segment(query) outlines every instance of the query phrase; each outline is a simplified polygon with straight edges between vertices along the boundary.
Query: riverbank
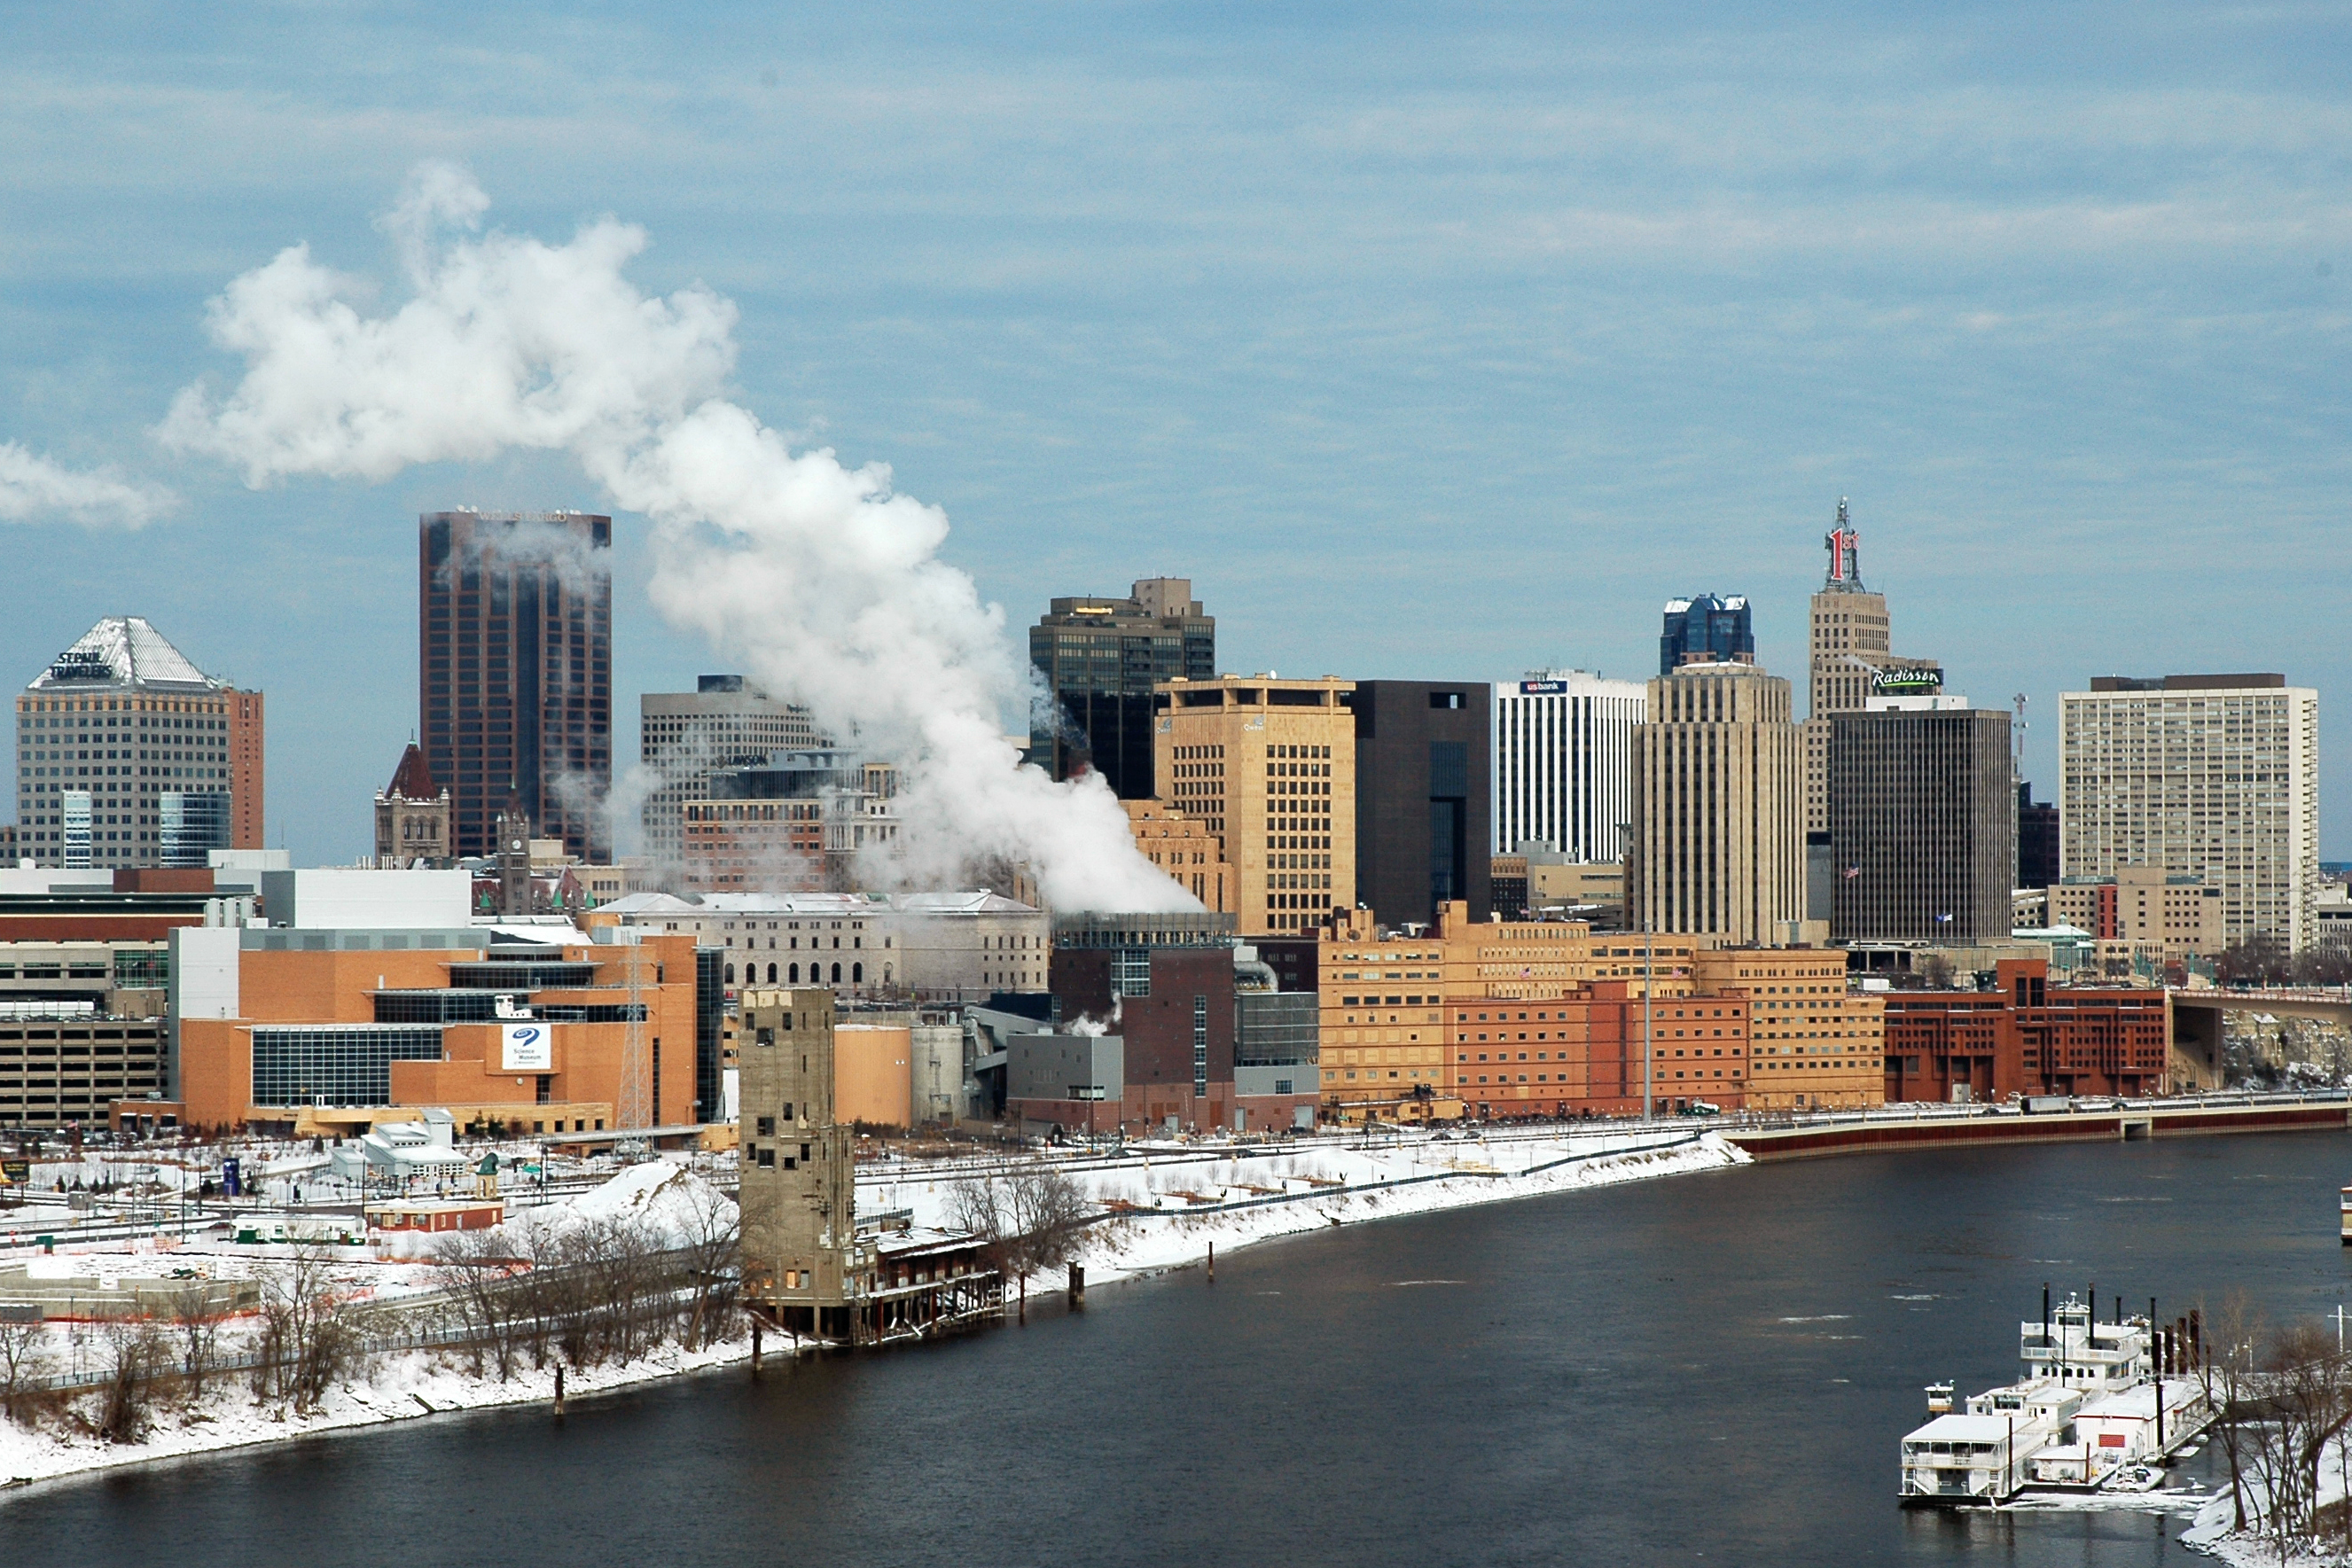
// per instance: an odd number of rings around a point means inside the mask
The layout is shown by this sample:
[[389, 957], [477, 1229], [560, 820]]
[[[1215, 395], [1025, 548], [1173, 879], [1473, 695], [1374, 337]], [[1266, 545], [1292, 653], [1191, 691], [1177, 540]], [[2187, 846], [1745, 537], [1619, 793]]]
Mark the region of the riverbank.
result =
[[[1205, 1162], [1144, 1154], [1085, 1173], [1094, 1196], [1137, 1207], [1090, 1228], [1078, 1256], [1093, 1288], [1204, 1264], [1213, 1249], [1229, 1254], [1270, 1240], [1389, 1218], [1735, 1167], [1748, 1158], [1709, 1132], [1650, 1133], [1435, 1143], [1422, 1139], [1386, 1149], [1312, 1147], [1269, 1169], [1264, 1161]], [[201, 1396], [174, 1398], [159, 1389], [151, 1427], [138, 1443], [111, 1443], [68, 1416], [57, 1416], [37, 1430], [0, 1419], [0, 1489], [19, 1489], [115, 1469], [477, 1410], [553, 1403], [555, 1367], [519, 1368], [506, 1379], [473, 1373], [466, 1349], [380, 1353], [368, 1358], [359, 1377], [331, 1388], [312, 1410], [297, 1415], [282, 1402], [256, 1400], [244, 1373], [215, 1372]], [[681, 1377], [749, 1360], [749, 1331], [691, 1353], [668, 1343], [627, 1364], [565, 1369], [566, 1401]], [[953, 1182], [894, 1183], [869, 1196], [914, 1210], [920, 1223], [945, 1222]], [[611, 1185], [639, 1201], [667, 1186], [626, 1174]], [[1042, 1302], [1064, 1293], [1064, 1277], [1033, 1279], [1029, 1293]], [[765, 1355], [787, 1358], [786, 1342], [767, 1336]], [[591, 1194], [589, 1209], [613, 1206]], [[1292, 1195], [1268, 1183], [1304, 1187]]]

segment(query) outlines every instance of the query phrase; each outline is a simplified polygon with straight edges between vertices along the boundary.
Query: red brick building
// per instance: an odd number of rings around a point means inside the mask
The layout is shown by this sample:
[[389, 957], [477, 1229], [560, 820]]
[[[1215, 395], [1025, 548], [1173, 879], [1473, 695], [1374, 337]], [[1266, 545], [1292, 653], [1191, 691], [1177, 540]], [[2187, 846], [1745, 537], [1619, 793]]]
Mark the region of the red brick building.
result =
[[2168, 1017], [2163, 992], [2150, 988], [2052, 986], [2043, 960], [2006, 960], [1998, 964], [1999, 988], [1989, 992], [1892, 992], [1885, 1004], [1885, 1097], [1888, 1102], [1951, 1101], [1956, 1088], [1966, 1088], [1968, 1099], [1994, 1102], [2014, 1094], [2152, 1095], [2168, 1092]]

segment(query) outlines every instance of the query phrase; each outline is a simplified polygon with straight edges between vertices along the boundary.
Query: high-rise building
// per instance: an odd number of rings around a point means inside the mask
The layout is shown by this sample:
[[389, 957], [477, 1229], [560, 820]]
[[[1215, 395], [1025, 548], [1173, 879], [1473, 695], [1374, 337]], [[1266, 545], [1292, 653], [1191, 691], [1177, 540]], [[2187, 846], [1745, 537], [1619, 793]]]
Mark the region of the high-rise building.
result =
[[1873, 699], [1868, 711], [1832, 716], [1828, 755], [1832, 939], [1841, 942], [1905, 942], [1961, 946], [2005, 942], [2011, 931], [2015, 830], [2008, 711], [1970, 709], [1962, 696]]
[[1529, 671], [1523, 679], [1494, 686], [1493, 853], [1516, 854], [1533, 844], [1577, 862], [1622, 861], [1631, 811], [1633, 733], [1644, 716], [1647, 688], [1642, 683], [1609, 680], [1580, 670]]
[[204, 866], [212, 849], [260, 848], [265, 744], [261, 693], [244, 692], [203, 673], [142, 617], [108, 617], [58, 655], [16, 701], [20, 836], [18, 853], [48, 867]]
[[1190, 579], [1138, 580], [1129, 598], [1057, 597], [1030, 633], [1030, 662], [1052, 698], [1053, 711], [1033, 711], [1030, 759], [1062, 779], [1091, 767], [1122, 800], [1154, 799], [1153, 693], [1159, 683], [1173, 680], [1207, 681], [1215, 677], [1215, 622], [1192, 597]]
[[611, 782], [611, 524], [609, 517], [575, 512], [500, 514], [453, 510], [420, 517], [420, 708], [423, 747], [432, 775], [452, 791], [452, 847], [458, 857], [493, 853], [499, 813], [516, 798], [542, 834], [562, 840], [569, 853], [601, 864], [610, 852], [603, 810]]
[[2314, 943], [2318, 884], [2318, 693], [2273, 674], [2175, 674], [2158, 679], [2095, 677], [2088, 691], [2062, 693], [2059, 800], [2062, 871], [2065, 876], [2113, 876], [2127, 866], [2201, 877], [2222, 891], [2224, 935], [2231, 945], [2263, 936], [2296, 952]]
[[1474, 922], [1487, 919], [1490, 904], [1492, 782], [1491, 688], [1487, 684], [1376, 680], [1357, 683], [1353, 695], [1356, 738], [1355, 840], [1358, 901], [1370, 906], [1381, 923], [1393, 926], [1433, 922], [1441, 904], [1465, 900]]
[[1167, 802], [1205, 821], [1219, 837], [1235, 884], [1231, 904], [1243, 935], [1306, 932], [1357, 901], [1356, 724], [1352, 709], [1355, 684], [1329, 677], [1308, 681], [1227, 675], [1205, 682], [1171, 681], [1160, 687], [1154, 768]]
[[659, 867], [676, 866], [683, 860], [686, 841], [681, 812], [685, 801], [712, 798], [711, 779], [730, 769], [762, 764], [772, 753], [814, 751], [822, 747], [807, 709], [772, 698], [745, 683], [741, 674], [702, 674], [694, 693], [648, 693], [641, 695], [641, 760], [650, 775], [661, 781], [646, 798], [641, 812], [644, 852]]
[[1891, 625], [1885, 596], [1866, 590], [1860, 576], [1858, 531], [1852, 526], [1846, 498], [1839, 497], [1834, 528], [1824, 539], [1831, 561], [1822, 588], [1811, 598], [1809, 702], [1805, 729], [1806, 776], [1805, 824], [1808, 833], [1828, 831], [1828, 750], [1832, 715], [1863, 711], [1873, 696], [1930, 695], [1941, 690], [1941, 670], [1931, 661], [1902, 657], [1891, 653]]
[[2015, 887], [2021, 889], [2045, 887], [2058, 881], [2061, 875], [2058, 813], [2054, 804], [2032, 801], [2031, 781], [2021, 779], [2017, 782], [2018, 861]]
[[1629, 923], [1638, 929], [1724, 936], [1733, 942], [1771, 945], [1788, 941], [1805, 914], [1801, 739], [1791, 712], [1790, 684], [1748, 663], [1692, 664], [1649, 683], [1645, 721], [1635, 730], [1633, 842], [1628, 871]]
[[1660, 674], [1670, 674], [1676, 667], [1690, 663], [1754, 662], [1755, 643], [1749, 602], [1745, 596], [1726, 597], [1708, 593], [1669, 601], [1664, 609], [1660, 657]]

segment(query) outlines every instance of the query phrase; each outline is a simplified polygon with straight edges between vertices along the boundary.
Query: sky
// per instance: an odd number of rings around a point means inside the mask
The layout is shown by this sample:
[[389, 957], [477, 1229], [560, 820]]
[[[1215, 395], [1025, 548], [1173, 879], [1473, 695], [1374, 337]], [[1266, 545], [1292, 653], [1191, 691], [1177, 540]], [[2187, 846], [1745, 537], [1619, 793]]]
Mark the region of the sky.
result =
[[[1543, 665], [1647, 676], [1664, 600], [1704, 591], [1751, 596], [1764, 664], [1803, 684], [1805, 612], [1838, 497], [1850, 497], [1867, 585], [1888, 595], [1896, 651], [1941, 659], [1951, 687], [1990, 706], [2028, 697], [2027, 772], [2053, 795], [2056, 695], [2099, 674], [2273, 669], [2322, 692], [2323, 854], [2352, 860], [2351, 730], [2334, 717], [2346, 661], [2352, 263], [2352, 12], [2323, 5], [987, 6], [551, 8], [255, 5], [215, 13], [100, 5], [0, 7], [0, 540], [9, 565], [0, 680], [26, 682], [102, 614], [144, 614], [205, 670], [268, 693], [269, 838], [305, 862], [345, 862], [371, 850], [370, 804], [415, 725], [415, 517], [448, 507], [610, 509], [575, 464], [555, 454], [412, 467], [381, 482], [297, 476], [250, 489], [240, 469], [157, 439], [180, 389], [233, 385], [242, 366], [206, 335], [209, 302], [295, 242], [389, 309], [407, 287], [385, 215], [421, 160], [460, 163], [490, 198], [487, 225], [557, 243], [607, 214], [648, 231], [629, 277], [650, 295], [703, 285], [740, 310], [730, 396], [798, 443], [890, 467], [896, 489], [947, 513], [946, 559], [971, 575], [1015, 638], [1054, 594], [1118, 591], [1139, 575], [1188, 575], [1215, 617], [1227, 670], [1498, 680]], [[635, 757], [635, 699], [725, 663], [650, 605], [643, 528], [617, 526], [615, 756]]]

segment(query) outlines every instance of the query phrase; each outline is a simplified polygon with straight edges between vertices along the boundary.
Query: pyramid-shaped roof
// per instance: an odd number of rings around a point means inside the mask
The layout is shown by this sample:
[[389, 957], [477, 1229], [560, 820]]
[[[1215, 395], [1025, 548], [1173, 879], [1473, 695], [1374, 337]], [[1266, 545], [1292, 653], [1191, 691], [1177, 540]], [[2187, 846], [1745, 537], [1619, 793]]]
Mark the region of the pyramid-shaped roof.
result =
[[424, 801], [436, 800], [442, 792], [419, 746], [413, 741], [408, 744], [386, 792], [387, 796], [396, 796], [410, 801]]
[[222, 684], [206, 675], [142, 617], [107, 617], [97, 623], [32, 682], [28, 689], [79, 689], [96, 686], [128, 686], [209, 692]]

